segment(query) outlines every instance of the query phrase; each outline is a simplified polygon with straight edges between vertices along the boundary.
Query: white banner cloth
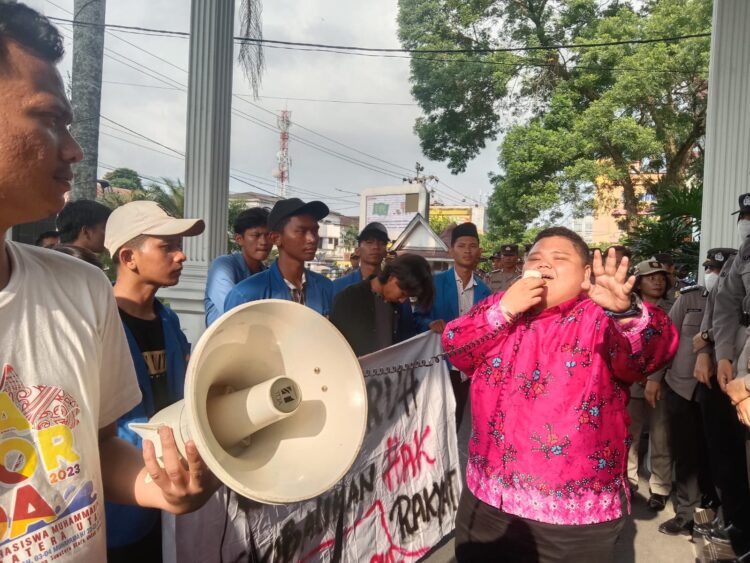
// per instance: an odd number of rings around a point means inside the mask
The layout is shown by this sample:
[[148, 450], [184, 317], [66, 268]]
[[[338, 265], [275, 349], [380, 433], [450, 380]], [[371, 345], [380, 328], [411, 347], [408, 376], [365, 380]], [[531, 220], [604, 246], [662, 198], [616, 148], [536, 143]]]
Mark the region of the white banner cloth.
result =
[[[393, 561], [413, 562], [419, 559], [453, 529], [462, 483], [455, 428], [455, 403], [445, 361], [433, 366], [367, 378], [368, 408], [368, 427], [363, 446], [352, 468], [334, 488], [317, 498], [304, 502], [278, 506], [256, 504], [222, 488], [200, 511], [175, 518], [175, 552], [177, 562], [246, 562], [255, 560], [266, 563], [321, 562], [383, 563]], [[360, 359], [363, 369], [402, 364], [441, 353], [439, 335], [429, 332]], [[314, 461], [298, 459], [292, 463], [303, 464]], [[172, 542], [171, 538], [165, 538], [165, 546]], [[327, 452], [321, 451], [323, 461]]]

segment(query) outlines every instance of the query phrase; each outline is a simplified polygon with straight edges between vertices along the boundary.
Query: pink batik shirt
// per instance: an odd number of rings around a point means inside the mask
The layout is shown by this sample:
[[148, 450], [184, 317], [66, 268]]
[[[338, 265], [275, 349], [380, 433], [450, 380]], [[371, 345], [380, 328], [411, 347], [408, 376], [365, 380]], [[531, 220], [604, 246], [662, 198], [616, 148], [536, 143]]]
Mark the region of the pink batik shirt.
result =
[[468, 488], [478, 499], [507, 513], [544, 523], [582, 525], [611, 521], [629, 513], [629, 491], [625, 477], [627, 452], [631, 439], [628, 432], [629, 418], [626, 408], [629, 398], [628, 385], [667, 365], [676, 352], [679, 337], [666, 313], [645, 303], [642, 315], [625, 324], [612, 319], [585, 294], [535, 315], [525, 314], [510, 324], [497, 306], [503, 294], [498, 293], [475, 305], [468, 314], [448, 323], [442, 337], [445, 351], [454, 350], [494, 332], [492, 336], [449, 359], [456, 368], [471, 376], [472, 430], [466, 474]]

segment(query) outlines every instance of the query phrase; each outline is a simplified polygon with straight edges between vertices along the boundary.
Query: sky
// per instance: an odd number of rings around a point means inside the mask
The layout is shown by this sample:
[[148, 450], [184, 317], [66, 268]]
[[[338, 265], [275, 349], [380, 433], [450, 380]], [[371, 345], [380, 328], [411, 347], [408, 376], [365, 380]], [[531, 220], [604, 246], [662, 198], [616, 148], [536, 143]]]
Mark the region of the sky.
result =
[[[422, 154], [413, 126], [421, 111], [410, 94], [409, 59], [370, 57], [265, 48], [266, 64], [258, 101], [247, 95], [252, 91], [235, 57], [234, 88], [233, 108], [275, 128], [274, 111], [291, 110], [292, 132], [310, 143], [387, 170], [390, 174], [370, 170], [294, 140], [289, 141], [291, 197], [325, 200], [334, 211], [358, 215], [358, 193], [369, 187], [399, 185], [419, 161], [427, 173], [439, 177], [436, 199], [446, 204], [486, 202], [491, 190], [488, 174], [497, 172], [497, 141], [489, 141], [486, 149], [459, 175], [453, 176], [443, 163], [430, 161]], [[105, 36], [102, 105], [102, 123], [99, 148], [100, 176], [108, 171], [104, 166], [133, 168], [146, 177], [184, 178], [184, 161], [173, 151], [184, 152], [185, 144], [189, 39], [183, 38], [143, 36], [108, 30]], [[266, 0], [263, 4], [263, 31], [265, 39], [388, 48], [400, 46], [397, 36], [397, 0]], [[272, 171], [275, 167], [280, 135], [235, 114], [232, 121], [231, 160], [232, 175], [256, 186], [252, 187], [236, 179], [230, 180], [230, 192], [266, 190], [277, 193]], [[189, 32], [189, 0], [108, 0], [106, 23]], [[73, 0], [25, 0], [48, 16], [72, 19]], [[72, 57], [72, 28], [68, 25], [59, 25], [65, 37], [66, 55], [60, 67], [64, 78], [69, 81]], [[235, 35], [239, 35], [239, 18], [235, 23]], [[303, 101], [298, 98], [338, 101]]]

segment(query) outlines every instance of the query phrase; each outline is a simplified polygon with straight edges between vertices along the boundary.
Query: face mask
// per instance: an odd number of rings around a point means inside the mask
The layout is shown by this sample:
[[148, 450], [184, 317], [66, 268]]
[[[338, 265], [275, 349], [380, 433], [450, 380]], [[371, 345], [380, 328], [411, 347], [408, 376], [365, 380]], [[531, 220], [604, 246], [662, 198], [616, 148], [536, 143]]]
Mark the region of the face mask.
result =
[[707, 290], [711, 291], [718, 281], [719, 277], [719, 274], [714, 272], [710, 272], [705, 274], [704, 279], [704, 285]]
[[738, 226], [737, 226], [740, 238], [743, 243], [747, 237], [750, 236], [750, 220], [745, 219], [738, 221]]

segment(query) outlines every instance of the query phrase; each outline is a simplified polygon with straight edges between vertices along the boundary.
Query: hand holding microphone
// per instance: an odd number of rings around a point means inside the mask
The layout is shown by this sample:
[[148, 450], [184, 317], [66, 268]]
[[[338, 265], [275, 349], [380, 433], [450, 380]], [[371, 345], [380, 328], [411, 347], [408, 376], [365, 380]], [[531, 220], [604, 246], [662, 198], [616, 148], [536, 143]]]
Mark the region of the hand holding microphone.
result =
[[521, 279], [512, 284], [503, 296], [499, 304], [501, 310], [508, 321], [513, 321], [519, 315], [539, 304], [542, 300], [546, 282], [539, 271], [535, 270], [526, 270]]

